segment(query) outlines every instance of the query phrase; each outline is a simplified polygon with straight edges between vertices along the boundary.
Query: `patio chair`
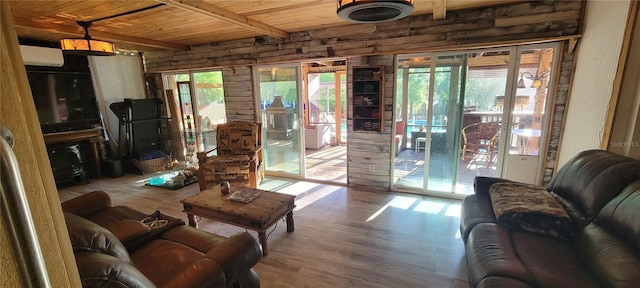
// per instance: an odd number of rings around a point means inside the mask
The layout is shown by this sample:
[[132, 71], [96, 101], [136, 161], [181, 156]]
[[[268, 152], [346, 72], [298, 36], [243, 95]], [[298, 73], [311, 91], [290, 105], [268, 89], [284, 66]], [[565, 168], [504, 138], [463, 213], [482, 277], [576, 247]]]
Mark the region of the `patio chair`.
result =
[[[221, 181], [226, 181], [235, 186], [256, 188], [263, 178], [263, 159], [261, 143], [261, 123], [255, 123], [238, 121], [218, 125], [216, 139], [217, 146], [213, 149], [203, 152], [198, 152], [197, 156], [199, 163], [198, 175], [200, 190], [204, 190], [220, 184]], [[217, 155], [208, 155], [211, 153], [217, 150]]]
[[405, 121], [399, 120], [397, 120], [395, 125], [396, 125], [395, 135], [396, 155], [400, 152], [403, 147], [402, 146], [402, 141], [404, 137], [405, 131]]
[[479, 156], [484, 156], [487, 163], [490, 163], [494, 158], [498, 145], [500, 127], [500, 123], [496, 122], [482, 122], [480, 123], [475, 123], [467, 126], [462, 129], [463, 143], [461, 154], [462, 159], [467, 162], [473, 159], [478, 159]]

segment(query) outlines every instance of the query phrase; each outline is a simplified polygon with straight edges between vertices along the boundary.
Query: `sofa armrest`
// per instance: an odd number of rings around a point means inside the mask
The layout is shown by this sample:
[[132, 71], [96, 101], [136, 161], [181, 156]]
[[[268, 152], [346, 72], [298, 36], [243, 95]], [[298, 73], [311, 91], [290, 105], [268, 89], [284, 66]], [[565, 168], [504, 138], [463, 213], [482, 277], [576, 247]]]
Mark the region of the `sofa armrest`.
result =
[[201, 258], [186, 268], [168, 282], [162, 287], [171, 288], [202, 287], [226, 287], [226, 280], [224, 272], [217, 263], [210, 259], [206, 258]]
[[112, 203], [110, 197], [106, 192], [102, 191], [95, 191], [88, 193], [66, 201], [62, 203], [62, 210], [69, 213], [84, 217], [94, 214], [104, 209], [111, 207]]
[[231, 236], [225, 241], [208, 252], [202, 257], [211, 259], [221, 267], [224, 272], [227, 282], [233, 282], [237, 281], [241, 273], [250, 269], [259, 262], [262, 256], [262, 246], [247, 232], [241, 232]]
[[514, 182], [512, 181], [507, 179], [494, 177], [476, 176], [474, 180], [474, 190], [475, 194], [482, 195], [488, 195], [490, 186], [496, 183], [505, 182]]

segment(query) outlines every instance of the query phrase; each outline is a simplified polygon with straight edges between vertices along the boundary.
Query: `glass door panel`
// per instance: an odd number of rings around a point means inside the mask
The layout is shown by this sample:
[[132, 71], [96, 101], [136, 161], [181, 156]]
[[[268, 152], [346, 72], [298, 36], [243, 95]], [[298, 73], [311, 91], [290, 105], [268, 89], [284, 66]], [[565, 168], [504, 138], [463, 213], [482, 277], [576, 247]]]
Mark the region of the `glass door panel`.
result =
[[458, 130], [460, 134], [460, 156], [455, 192], [459, 194], [473, 194], [473, 179], [477, 176], [496, 177], [500, 175], [502, 157], [501, 156], [500, 139], [503, 135], [501, 131], [503, 124], [503, 108], [505, 100], [507, 79], [513, 54], [509, 48], [499, 50], [484, 50], [468, 54], [467, 61], [468, 70], [465, 79], [462, 123]]
[[304, 161], [302, 155], [302, 149], [300, 125], [301, 112], [299, 103], [300, 93], [299, 66], [286, 66], [269, 66], [257, 67], [254, 71], [254, 77], [257, 81], [263, 130], [263, 144], [266, 172], [299, 175], [303, 174]]
[[430, 153], [424, 153], [429, 164], [428, 169], [426, 190], [442, 192], [454, 192], [455, 186], [459, 153], [459, 142], [460, 120], [462, 111], [461, 106], [465, 80], [467, 70], [466, 63], [467, 53], [458, 55], [438, 56], [432, 67], [436, 69], [432, 76], [434, 80], [433, 91], [429, 91], [432, 96], [428, 102], [428, 119], [432, 120], [427, 122], [427, 142]]
[[340, 71], [336, 73], [336, 80], [335, 84], [336, 86], [335, 90], [339, 92], [336, 93], [336, 109], [335, 107], [336, 115], [336, 138], [337, 144], [343, 144], [347, 142], [347, 92], [346, 88], [347, 84], [347, 78], [346, 71]]
[[167, 116], [172, 119], [170, 124], [169, 131], [168, 140], [174, 159], [179, 161], [181, 165], [191, 163], [196, 160], [189, 158], [188, 151], [188, 141], [186, 132], [187, 128], [186, 117], [186, 113], [190, 113], [190, 109], [185, 112], [183, 98], [188, 99], [187, 103], [191, 103], [190, 78], [190, 74], [186, 73], [178, 73], [174, 74], [168, 74], [164, 75], [164, 89], [172, 92], [166, 94], [166, 106]]
[[[401, 139], [396, 146], [394, 172], [395, 186], [399, 188], [419, 189], [424, 192], [458, 193], [473, 194], [473, 181], [475, 176], [499, 176], [500, 158], [499, 148], [502, 113], [495, 105], [499, 96], [505, 95], [508, 71], [509, 50], [490, 51], [486, 50], [482, 52], [458, 54], [440, 54], [433, 56], [411, 55], [399, 58], [397, 75], [396, 122], [406, 122], [406, 128], [396, 125], [396, 137]], [[470, 127], [478, 127], [474, 131]]]
[[423, 190], [424, 184], [425, 162], [426, 136], [425, 127], [427, 123], [427, 101], [429, 92], [431, 56], [421, 56], [411, 58], [399, 59], [397, 72], [396, 113], [395, 138], [398, 142], [396, 146], [396, 154], [394, 164], [394, 186], [403, 188]]
[[169, 137], [178, 157], [181, 162], [185, 160], [189, 163], [197, 163], [195, 151], [208, 151], [216, 147], [215, 126], [226, 121], [226, 112], [224, 104], [224, 96], [222, 78], [222, 72], [218, 70], [213, 71], [197, 71], [185, 73], [172, 73], [163, 75], [165, 91], [170, 89], [171, 93], [167, 93], [166, 109], [173, 121], [169, 128], [172, 132]]
[[198, 141], [199, 151], [207, 151], [216, 147], [216, 125], [227, 122], [225, 109], [223, 84], [221, 71], [207, 71], [205, 72], [194, 72], [193, 74], [195, 93], [196, 105], [193, 107], [197, 116], [195, 120], [196, 129], [198, 137]]
[[328, 125], [330, 133], [326, 135], [328, 139], [323, 139], [324, 144], [328, 144], [333, 141], [337, 144], [346, 143], [346, 73], [340, 71], [338, 72], [312, 73], [307, 74], [308, 83], [307, 87], [308, 91], [308, 125], [324, 127]]
[[542, 145], [544, 138], [548, 112], [548, 85], [557, 51], [557, 44], [547, 44], [543, 45], [519, 47], [517, 53], [517, 62], [518, 66], [514, 97], [509, 102], [509, 121], [507, 129], [509, 135], [507, 160], [504, 165], [505, 169], [504, 177], [514, 180], [530, 183], [537, 183], [541, 182], [539, 170], [541, 163], [540, 155], [544, 153], [541, 148], [546, 146]]
[[399, 59], [396, 105], [396, 137], [397, 141], [394, 171], [395, 186], [423, 191], [436, 191], [450, 193], [454, 191], [459, 157], [459, 134], [462, 109], [461, 105], [466, 71], [466, 54], [461, 55], [413, 56]]
[[179, 81], [177, 85], [180, 106], [182, 126], [184, 129], [182, 130], [186, 145], [185, 159], [189, 164], [198, 162], [195, 156], [196, 148], [196, 140], [193, 121], [193, 105], [191, 89], [191, 81]]

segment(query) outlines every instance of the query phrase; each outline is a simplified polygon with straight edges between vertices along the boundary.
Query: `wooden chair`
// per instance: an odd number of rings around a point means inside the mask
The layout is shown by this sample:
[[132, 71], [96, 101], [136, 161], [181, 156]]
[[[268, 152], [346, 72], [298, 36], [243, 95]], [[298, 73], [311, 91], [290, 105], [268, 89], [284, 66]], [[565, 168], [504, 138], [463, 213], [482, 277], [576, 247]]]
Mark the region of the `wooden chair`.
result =
[[[203, 152], [198, 152], [197, 156], [199, 163], [198, 175], [200, 190], [205, 190], [214, 186], [219, 185], [221, 181], [226, 181], [235, 186], [256, 188], [263, 178], [263, 159], [261, 143], [261, 124], [241, 121], [236, 121], [223, 124], [217, 125], [216, 138], [216, 148]], [[212, 152], [217, 150], [217, 155], [208, 155]]]
[[475, 123], [464, 127], [462, 131], [463, 139], [463, 144], [461, 156], [464, 161], [469, 161], [476, 158], [479, 155], [486, 155], [485, 159], [487, 163], [492, 161], [497, 151], [500, 127], [500, 123], [496, 122], [483, 122], [481, 123]]

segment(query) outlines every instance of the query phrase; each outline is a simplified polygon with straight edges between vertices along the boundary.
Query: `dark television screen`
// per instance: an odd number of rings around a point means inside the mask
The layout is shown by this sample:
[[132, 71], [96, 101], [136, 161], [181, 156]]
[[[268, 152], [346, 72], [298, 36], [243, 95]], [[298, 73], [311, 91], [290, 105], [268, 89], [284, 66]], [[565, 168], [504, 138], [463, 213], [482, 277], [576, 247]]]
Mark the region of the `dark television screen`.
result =
[[37, 112], [43, 133], [57, 132], [90, 128], [96, 124], [100, 124], [100, 116], [97, 105], [95, 91], [93, 86], [91, 73], [65, 72], [27, 71], [29, 81], [34, 99]]

